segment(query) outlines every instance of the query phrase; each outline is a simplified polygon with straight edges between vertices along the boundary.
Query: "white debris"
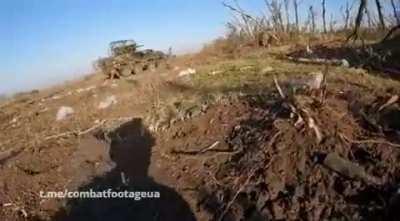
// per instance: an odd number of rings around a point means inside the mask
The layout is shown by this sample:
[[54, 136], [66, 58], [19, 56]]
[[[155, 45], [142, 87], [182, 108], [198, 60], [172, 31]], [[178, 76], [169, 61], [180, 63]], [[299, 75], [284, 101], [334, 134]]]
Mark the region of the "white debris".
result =
[[12, 203], [5, 203], [4, 202], [3, 207], [9, 207], [13, 205]]
[[98, 108], [99, 109], [105, 109], [111, 106], [112, 105], [117, 103], [117, 101], [116, 96], [112, 95], [108, 97], [104, 100], [99, 103]]
[[215, 70], [209, 73], [211, 75], [215, 75], [223, 73], [223, 71], [219, 70]]
[[310, 55], [313, 54], [313, 51], [309, 45], [307, 45], [306, 48], [307, 55], [308, 54]]
[[196, 73], [196, 70], [192, 68], [187, 68], [189, 69], [183, 70], [177, 75], [181, 77], [184, 76], [191, 75]]
[[56, 118], [57, 121], [60, 121], [65, 119], [73, 114], [74, 114], [74, 109], [70, 107], [66, 106], [61, 106], [63, 107], [60, 107], [57, 113]]
[[61, 95], [55, 95], [53, 96], [49, 99], [56, 100], [60, 99], [64, 96]]
[[15, 117], [10, 121], [10, 124], [14, 124], [17, 123], [18, 119], [19, 118]]
[[262, 74], [265, 74], [273, 71], [274, 69], [270, 66], [266, 66], [268, 67], [264, 67], [261, 71]]
[[113, 83], [109, 86], [113, 88], [118, 87], [118, 84], [117, 83]]
[[254, 68], [254, 66], [250, 65], [246, 65], [248, 66], [244, 66], [238, 69], [243, 72], [246, 71], [250, 70]]
[[76, 90], [76, 94], [77, 92], [78, 94], [84, 92], [90, 91], [96, 88], [96, 86], [91, 86], [84, 88], [80, 88]]
[[322, 85], [324, 78], [324, 76], [322, 72], [313, 72], [309, 74], [313, 77], [308, 80], [307, 84], [310, 88], [311, 89], [319, 89], [323, 86]]
[[347, 68], [351, 67], [350, 66], [349, 62], [345, 59], [342, 59], [341, 62], [341, 66]]

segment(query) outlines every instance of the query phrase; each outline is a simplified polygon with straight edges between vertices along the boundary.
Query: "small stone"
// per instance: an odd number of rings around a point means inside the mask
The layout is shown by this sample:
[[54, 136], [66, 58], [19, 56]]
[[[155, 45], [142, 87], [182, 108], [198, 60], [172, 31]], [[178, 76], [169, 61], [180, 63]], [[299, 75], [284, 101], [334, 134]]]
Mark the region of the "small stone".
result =
[[188, 68], [188, 69], [182, 71], [177, 75], [180, 77], [191, 75], [196, 73], [196, 70], [192, 68]]
[[70, 116], [74, 114], [74, 109], [71, 107], [65, 106], [61, 106], [63, 107], [60, 107], [57, 113], [56, 118], [57, 121], [61, 121], [64, 120]]
[[312, 78], [308, 80], [307, 84], [310, 88], [311, 89], [320, 89], [322, 85], [324, 76], [322, 72], [314, 72], [310, 74], [312, 77]]
[[341, 62], [341, 66], [347, 68], [351, 67], [350, 66], [349, 62], [345, 59], [342, 59]]
[[12, 124], [13, 124], [17, 123], [18, 119], [19, 118], [15, 117], [9, 122]]
[[112, 105], [117, 103], [117, 100], [115, 96], [113, 95], [110, 96], [106, 98], [106, 99], [99, 103], [98, 108], [99, 109], [105, 109], [111, 106]]
[[215, 70], [209, 73], [211, 75], [215, 75], [223, 73], [223, 71], [219, 70]]

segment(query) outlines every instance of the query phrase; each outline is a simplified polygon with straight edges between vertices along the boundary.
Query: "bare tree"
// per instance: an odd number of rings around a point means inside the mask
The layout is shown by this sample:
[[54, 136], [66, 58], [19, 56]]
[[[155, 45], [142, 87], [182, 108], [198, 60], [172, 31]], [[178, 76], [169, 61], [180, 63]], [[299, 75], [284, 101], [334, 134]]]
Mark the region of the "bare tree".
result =
[[311, 32], [314, 33], [315, 31], [316, 26], [315, 21], [315, 14], [316, 14], [313, 8], [313, 6], [310, 6], [309, 9], [309, 19], [311, 26]]
[[351, 39], [355, 39], [354, 40], [358, 39], [358, 32], [363, 18], [364, 12], [365, 14], [367, 4], [367, 0], [360, 0], [360, 4], [359, 6], [357, 15], [355, 21], [355, 26], [353, 32], [348, 36], [347, 41]]
[[397, 23], [397, 25], [400, 25], [400, 15], [398, 13], [394, 0], [391, 0], [391, 4], [393, 11], [393, 13]]
[[291, 26], [290, 22], [289, 9], [289, 0], [284, 0], [285, 13], [286, 17], [286, 31], [289, 32], [290, 30], [290, 24]]
[[399, 30], [400, 28], [400, 24], [390, 29], [389, 31], [386, 35], [381, 42], [383, 42], [391, 38], [391, 37], [395, 31]]
[[294, 9], [295, 13], [295, 20], [296, 26], [296, 30], [299, 31], [299, 20], [298, 11], [298, 7], [299, 3], [298, 0], [293, 0]]
[[329, 28], [330, 32], [334, 32], [335, 28], [336, 20], [334, 20], [334, 17], [332, 13], [330, 15], [330, 19]]
[[345, 8], [341, 7], [341, 11], [343, 11], [344, 27], [344, 28], [346, 31], [349, 27], [350, 13], [352, 9], [352, 7], [350, 6], [348, 1], [346, 1], [346, 3]]
[[366, 8], [365, 13], [367, 17], [367, 19], [368, 29], [372, 29], [374, 25], [373, 23], [374, 23], [372, 19], [371, 13], [369, 9], [368, 11], [368, 8]]
[[386, 27], [382, 11], [382, 6], [380, 0], [375, 0], [376, 5], [378, 13], [380, 25], [380, 27], [382, 30], [386, 29]]
[[284, 26], [282, 16], [282, 12], [281, 7], [282, 7], [281, 3], [277, 3], [280, 1], [278, 0], [271, 0], [270, 2], [267, 0], [265, 0], [265, 3], [271, 15], [271, 19], [275, 30], [278, 31], [284, 31]]
[[257, 30], [255, 30], [259, 28], [261, 20], [252, 16], [247, 13], [241, 8], [236, 0], [233, 2], [235, 3], [235, 7], [225, 2], [222, 2], [223, 6], [224, 6], [229, 9], [237, 15], [233, 18], [237, 21], [233, 23], [229, 23], [229, 26], [231, 26], [231, 30], [236, 31], [234, 32], [239, 32], [239, 34], [243, 34], [250, 38], [256, 39], [257, 37]]
[[323, 26], [323, 30], [325, 34], [327, 33], [326, 22], [326, 4], [325, 0], [322, 0], [322, 12]]

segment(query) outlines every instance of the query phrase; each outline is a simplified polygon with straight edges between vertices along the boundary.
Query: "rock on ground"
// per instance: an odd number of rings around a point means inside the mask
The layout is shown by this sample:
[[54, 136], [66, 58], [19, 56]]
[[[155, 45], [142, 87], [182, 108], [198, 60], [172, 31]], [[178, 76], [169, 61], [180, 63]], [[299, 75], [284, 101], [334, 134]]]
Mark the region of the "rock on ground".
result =
[[63, 107], [60, 107], [57, 113], [56, 118], [57, 121], [61, 121], [64, 120], [73, 114], [74, 114], [74, 109], [71, 107], [65, 106], [61, 106]]
[[194, 74], [196, 73], [196, 70], [192, 68], [188, 68], [188, 69], [181, 71], [178, 75], [181, 77]]
[[116, 96], [112, 95], [108, 97], [104, 100], [99, 103], [98, 108], [99, 109], [105, 109], [111, 106], [112, 105], [117, 103], [117, 99]]

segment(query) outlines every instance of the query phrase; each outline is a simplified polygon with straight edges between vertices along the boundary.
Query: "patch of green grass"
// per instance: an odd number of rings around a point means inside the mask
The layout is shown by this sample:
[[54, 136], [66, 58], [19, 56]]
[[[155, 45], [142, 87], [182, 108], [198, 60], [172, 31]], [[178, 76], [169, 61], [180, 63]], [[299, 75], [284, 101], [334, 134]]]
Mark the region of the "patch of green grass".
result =
[[[198, 73], [192, 76], [193, 87], [204, 93], [216, 93], [239, 92], [250, 93], [265, 92], [269, 90], [275, 90], [273, 83], [273, 76], [276, 75], [281, 82], [292, 80], [296, 78], [302, 78], [313, 72], [326, 70], [324, 65], [305, 64], [301, 64], [275, 58], [271, 56], [263, 57], [249, 57], [240, 59], [220, 61], [216, 63], [198, 68]], [[370, 91], [382, 92], [391, 89], [391, 92], [400, 90], [400, 82], [362, 71], [360, 69], [337, 67], [329, 67], [328, 72], [328, 83], [330, 87], [349, 88], [348, 85], [366, 89]], [[270, 67], [268, 71], [264, 71], [266, 67]]]
[[[198, 74], [194, 75], [192, 79], [194, 83], [195, 87], [206, 90], [227, 92], [228, 91], [256, 91], [271, 88], [273, 77], [275, 75], [279, 76], [280, 79], [290, 78], [290, 76], [307, 74], [310, 72], [319, 70], [321, 67], [306, 65], [301, 65], [274, 59], [270, 57], [263, 58], [259, 57], [260, 58], [250, 58], [226, 61], [224, 61], [211, 65], [205, 66], [198, 70]], [[267, 67], [272, 70], [265, 71]]]

